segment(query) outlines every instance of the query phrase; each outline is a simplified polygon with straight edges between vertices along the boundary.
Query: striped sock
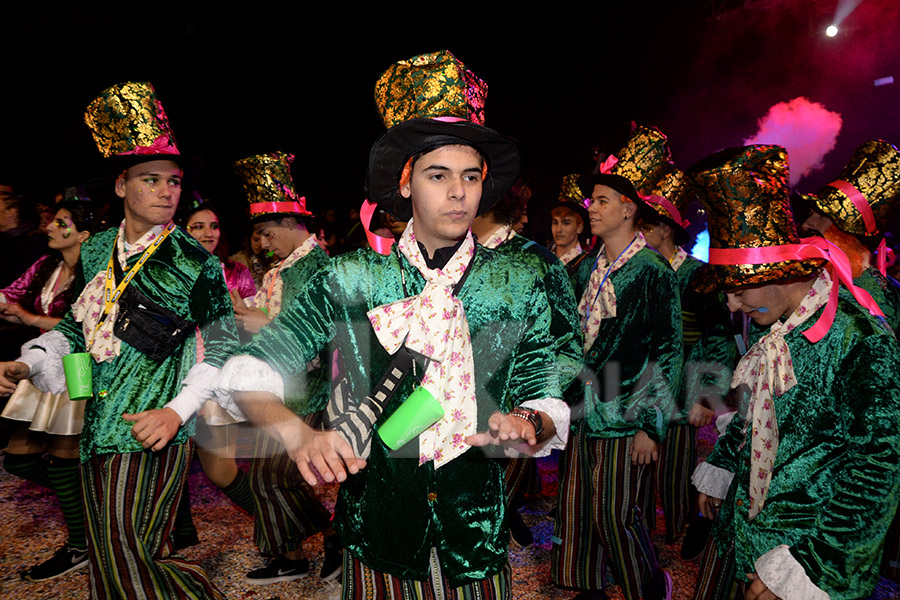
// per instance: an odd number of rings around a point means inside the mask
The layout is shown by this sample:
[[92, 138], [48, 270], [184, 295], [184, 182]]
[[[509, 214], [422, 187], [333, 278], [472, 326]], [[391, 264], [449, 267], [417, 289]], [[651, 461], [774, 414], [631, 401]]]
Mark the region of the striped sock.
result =
[[26, 454], [12, 454], [6, 453], [4, 460], [4, 467], [9, 473], [47, 488], [52, 488], [52, 483], [47, 473], [47, 466], [42, 454], [38, 453]]
[[232, 482], [220, 490], [235, 504], [239, 507], [243, 509], [252, 516], [255, 514], [255, 507], [253, 495], [250, 485], [250, 480], [245, 471], [239, 468]]
[[79, 459], [75, 458], [68, 459], [51, 456], [47, 466], [47, 473], [57, 494], [68, 530], [68, 545], [79, 550], [83, 550], [87, 548], [85, 533], [85, 524], [84, 507], [79, 470]]

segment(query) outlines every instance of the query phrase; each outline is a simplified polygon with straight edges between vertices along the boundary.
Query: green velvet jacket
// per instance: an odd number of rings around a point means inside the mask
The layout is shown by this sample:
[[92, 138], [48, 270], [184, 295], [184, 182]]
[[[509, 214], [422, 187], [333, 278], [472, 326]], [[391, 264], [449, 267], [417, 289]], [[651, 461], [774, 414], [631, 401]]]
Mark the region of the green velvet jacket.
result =
[[875, 267], [869, 267], [858, 278], [854, 279], [854, 284], [869, 292], [884, 313], [887, 325], [900, 337], [900, 284], [892, 278], [884, 277]]
[[676, 272], [681, 298], [684, 353], [684, 368], [683, 387], [676, 404], [671, 424], [686, 425], [689, 411], [698, 398], [724, 398], [728, 391], [733, 370], [739, 359], [739, 354], [731, 329], [731, 322], [726, 300], [722, 292], [708, 293], [697, 292], [691, 283], [699, 270], [705, 263], [689, 255]]
[[574, 292], [565, 265], [548, 249], [521, 235], [516, 235], [494, 249], [499, 253], [519, 258], [542, 279], [551, 309], [550, 334], [556, 340], [555, 347], [559, 369], [560, 386], [564, 389], [571, 383], [582, 369], [583, 361], [583, 340]]
[[[603, 320], [596, 339], [584, 356], [584, 370], [566, 392], [566, 399], [573, 408], [573, 428], [577, 426], [576, 407], [582, 407], [586, 436], [604, 438], [633, 436], [641, 429], [657, 442], [663, 441], [681, 384], [683, 352], [681, 336], [681, 302], [674, 270], [660, 254], [647, 245], [608, 277], [616, 292], [617, 317]], [[575, 296], [580, 298], [590, 279], [596, 258], [596, 252], [581, 262]]]
[[706, 461], [735, 475], [714, 525], [714, 535], [720, 549], [734, 543], [738, 578], [755, 570], [754, 561], [780, 544], [789, 546], [791, 555], [803, 568], [812, 582], [836, 600], [868, 597], [877, 582], [884, 536], [896, 509], [900, 490], [900, 348], [895, 338], [842, 290], [835, 320], [826, 336], [814, 345], [800, 334], [814, 324], [822, 310], [785, 336], [798, 384], [775, 399], [780, 439], [765, 507], [751, 522], [747, 511], [751, 447], [742, 434], [746, 402]]
[[[297, 369], [293, 376], [285, 379], [285, 404], [299, 415], [315, 411], [309, 407], [323, 407], [327, 401], [330, 390], [330, 360], [327, 352], [322, 352], [318, 356], [319, 360], [316, 367], [311, 369], [307, 367]], [[314, 274], [329, 264], [331, 258], [320, 247], [316, 247], [285, 270], [279, 272], [279, 276], [283, 279], [284, 285], [282, 290], [283, 311], [289, 303], [288, 299], [298, 295], [303, 287]]]
[[[476, 447], [436, 471], [431, 461], [419, 467], [416, 442], [391, 453], [375, 434], [367, 467], [341, 484], [334, 522], [347, 549], [368, 566], [403, 578], [424, 580], [428, 577], [430, 548], [435, 547], [452, 586], [498, 574], [507, 562], [508, 536], [505, 520], [503, 471], [497, 462]], [[351, 397], [360, 398], [370, 393], [390, 362], [390, 357], [375, 337], [366, 313], [371, 309], [420, 293], [426, 283], [420, 273], [395, 251], [385, 257], [368, 249], [334, 258], [328, 267], [316, 273], [279, 316], [240, 352], [263, 359], [285, 377], [330, 343], [338, 350]], [[524, 400], [561, 397], [550, 329], [551, 313], [542, 282], [512, 259], [479, 246], [471, 270], [459, 293], [469, 325], [474, 356], [478, 430], [486, 430], [488, 417], [496, 411], [506, 412]], [[414, 381], [408, 377], [390, 402], [380, 420], [387, 419], [414, 389]]]
[[[125, 342], [121, 342], [121, 353], [111, 361], [93, 364], [93, 398], [87, 401], [79, 452], [83, 462], [96, 455], [137, 452], [144, 450], [131, 434], [132, 424], [122, 419], [122, 414], [161, 408], [176, 396], [182, 387], [182, 382], [197, 359], [197, 341], [194, 333], [171, 355], [161, 361], [151, 359]], [[219, 369], [238, 344], [232, 308], [219, 259], [211, 255], [193, 238], [180, 228], [176, 228], [142, 267], [130, 284], [161, 306], [198, 323], [205, 350], [204, 362]], [[79, 294], [87, 281], [107, 268], [118, 226], [92, 236], [82, 245], [80, 269], [76, 276], [75, 293]], [[66, 336], [73, 353], [86, 351], [81, 324], [75, 321], [70, 310], [55, 328]], [[184, 444], [194, 432], [193, 420], [180, 428], [171, 444]], [[138, 261], [140, 255], [134, 255], [127, 260], [129, 268]]]

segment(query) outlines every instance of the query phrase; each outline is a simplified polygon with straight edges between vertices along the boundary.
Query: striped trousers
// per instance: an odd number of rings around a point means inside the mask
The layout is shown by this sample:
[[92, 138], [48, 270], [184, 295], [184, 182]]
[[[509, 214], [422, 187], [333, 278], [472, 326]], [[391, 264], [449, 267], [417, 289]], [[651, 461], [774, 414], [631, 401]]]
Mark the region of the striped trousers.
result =
[[344, 551], [343, 580], [343, 600], [511, 600], [511, 569], [508, 562], [501, 572], [491, 577], [456, 587], [450, 586], [441, 568], [435, 549], [431, 550], [431, 579], [424, 581], [403, 579], [372, 569], [351, 555], [348, 551]]
[[657, 486], [665, 518], [666, 532], [666, 542], [671, 544], [682, 533], [691, 512], [692, 487], [690, 481], [695, 465], [696, 429], [690, 425], [671, 425], [666, 437], [660, 447], [659, 458], [655, 466]]
[[695, 591], [694, 600], [740, 600], [744, 598], [744, 585], [736, 579], [736, 568], [733, 545], [726, 549], [724, 554], [720, 556], [715, 542], [711, 536], [707, 543], [701, 562], [697, 585]]
[[274, 556], [300, 548], [304, 539], [330, 527], [330, 514], [320, 503], [313, 490], [302, 478], [295, 463], [289, 458], [280, 442], [260, 431], [257, 435], [254, 457], [251, 461], [249, 475], [255, 504], [254, 540], [263, 555]]
[[582, 426], [570, 439], [566, 450], [560, 456], [558, 514], [555, 529], [555, 542], [551, 558], [551, 575], [556, 585], [589, 590], [602, 590], [605, 586], [605, 569], [608, 561], [628, 600], [641, 598], [643, 585], [658, 569], [657, 559], [641, 511], [645, 501], [652, 466], [631, 464], [629, 453], [633, 443], [633, 437], [587, 439]]
[[153, 599], [224, 599], [199, 565], [172, 555], [172, 536], [177, 508], [188, 474], [192, 446], [190, 442], [183, 445], [168, 446], [159, 452], [141, 452], [95, 456], [82, 465], [82, 478], [86, 515], [90, 580], [92, 598]]

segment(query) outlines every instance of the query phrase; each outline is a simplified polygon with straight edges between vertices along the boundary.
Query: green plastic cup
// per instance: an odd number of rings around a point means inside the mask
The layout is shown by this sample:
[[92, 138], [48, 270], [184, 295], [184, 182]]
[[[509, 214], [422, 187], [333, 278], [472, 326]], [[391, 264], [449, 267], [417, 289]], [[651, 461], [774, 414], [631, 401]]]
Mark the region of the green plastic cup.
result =
[[423, 387], [419, 386], [405, 401], [379, 428], [378, 434], [387, 446], [393, 450], [397, 450], [427, 429], [444, 415], [444, 411], [437, 399]]
[[67, 388], [70, 400], [77, 401], [88, 399], [92, 397], [92, 367], [93, 359], [90, 353], [87, 352], [68, 354], [62, 358], [66, 381]]

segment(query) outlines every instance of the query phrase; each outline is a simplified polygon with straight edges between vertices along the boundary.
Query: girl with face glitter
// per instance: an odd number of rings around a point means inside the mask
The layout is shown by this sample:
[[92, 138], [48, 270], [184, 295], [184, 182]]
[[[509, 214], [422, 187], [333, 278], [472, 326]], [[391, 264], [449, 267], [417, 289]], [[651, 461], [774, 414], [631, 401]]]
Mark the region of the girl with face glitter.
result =
[[[49, 559], [23, 572], [23, 578], [34, 581], [51, 579], [85, 566], [87, 559], [83, 503], [78, 469], [79, 453], [78, 447], [83, 421], [85, 402], [70, 401], [67, 393], [56, 395], [39, 391], [27, 380], [22, 380], [10, 398], [1, 416], [15, 422], [4, 462], [7, 472], [52, 489], [57, 493], [68, 530], [68, 542]], [[94, 232], [94, 218], [88, 201], [68, 200], [55, 205], [55, 214], [47, 229], [49, 253], [42, 257], [17, 280], [0, 292], [0, 318], [28, 329], [28, 339], [37, 334], [36, 329], [45, 330], [52, 329], [66, 312], [73, 299], [73, 284], [80, 257], [81, 244]]]

